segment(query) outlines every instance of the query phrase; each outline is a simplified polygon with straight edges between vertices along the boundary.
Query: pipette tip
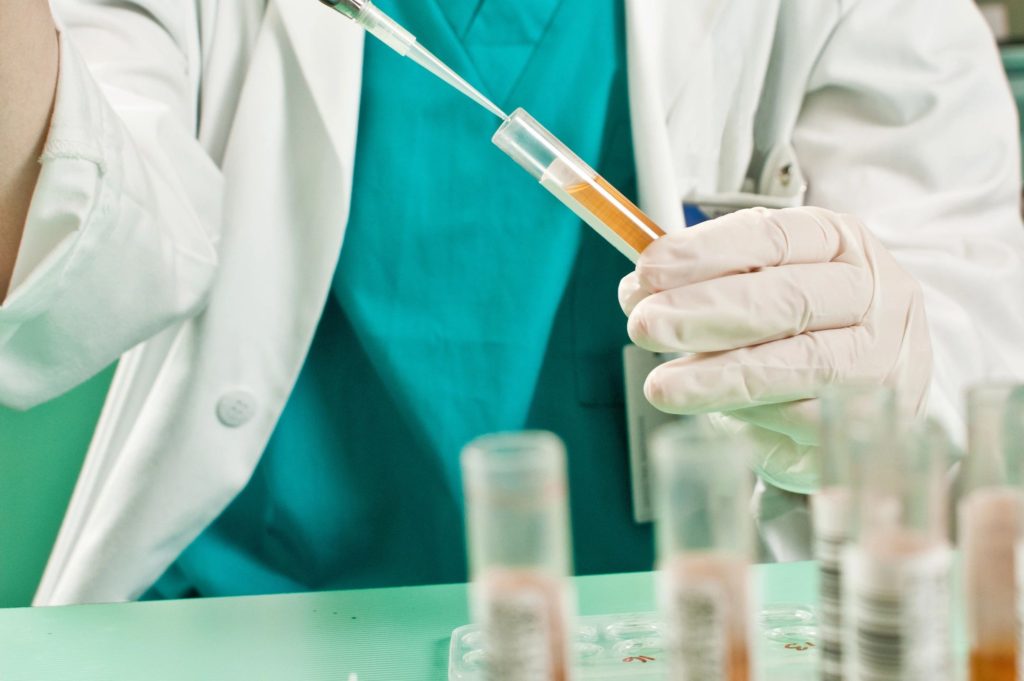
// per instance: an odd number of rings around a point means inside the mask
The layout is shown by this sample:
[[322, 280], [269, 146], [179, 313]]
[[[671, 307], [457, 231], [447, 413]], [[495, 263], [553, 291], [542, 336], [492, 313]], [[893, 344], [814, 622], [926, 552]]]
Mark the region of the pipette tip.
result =
[[508, 119], [507, 115], [491, 101], [435, 56], [418, 43], [414, 43], [410, 47], [409, 52], [405, 55], [429, 71], [503, 121]]
[[497, 117], [503, 121], [507, 121], [509, 117], [506, 113], [499, 108], [488, 100], [484, 106], [484, 108]]

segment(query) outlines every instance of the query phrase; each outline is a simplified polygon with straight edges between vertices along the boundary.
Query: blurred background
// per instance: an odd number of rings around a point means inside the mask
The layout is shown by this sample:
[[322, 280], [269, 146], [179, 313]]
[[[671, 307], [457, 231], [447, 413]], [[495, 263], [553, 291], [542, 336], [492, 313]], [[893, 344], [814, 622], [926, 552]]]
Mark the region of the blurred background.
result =
[[979, 0], [979, 5], [1000, 43], [1006, 43], [1015, 41], [1024, 41], [1024, 0]]
[[1004, 64], [1018, 105], [1018, 109], [1024, 111], [1024, 0], [979, 0], [978, 4], [999, 42]]
[[[65, 396], [22, 414], [0, 407], [0, 608], [29, 605], [59, 527], [113, 373], [113, 367]], [[1024, 107], [1024, 0], [979, 0], [979, 5], [1000, 44], [1004, 63], [1019, 107]]]

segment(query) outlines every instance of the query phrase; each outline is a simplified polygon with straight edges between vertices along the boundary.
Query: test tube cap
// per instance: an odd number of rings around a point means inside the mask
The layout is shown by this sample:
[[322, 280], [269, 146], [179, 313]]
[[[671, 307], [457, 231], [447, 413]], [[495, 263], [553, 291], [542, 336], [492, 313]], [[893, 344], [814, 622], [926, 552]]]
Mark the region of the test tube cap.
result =
[[462, 455], [465, 488], [468, 496], [472, 497], [494, 493], [500, 496], [507, 492], [530, 493], [549, 493], [552, 485], [565, 485], [565, 450], [562, 441], [554, 434], [544, 431], [525, 431], [490, 434], [475, 439], [464, 448]]
[[1009, 485], [1024, 488], [1024, 384], [1006, 383], [989, 383], [972, 387], [967, 394], [968, 436], [968, 455], [965, 463], [964, 480], [967, 490], [988, 486]]
[[859, 471], [857, 464], [866, 452], [875, 450], [880, 446], [887, 446], [896, 435], [899, 419], [896, 392], [890, 387], [874, 384], [842, 384], [825, 387], [820, 394], [822, 410], [821, 487], [856, 488]]
[[560, 439], [552, 433], [541, 431], [490, 434], [476, 439], [464, 448], [462, 455], [471, 572], [475, 575], [490, 568], [515, 566], [541, 570], [555, 576], [568, 574], [571, 558], [571, 541], [569, 529], [565, 449]]
[[902, 425], [891, 440], [866, 453], [860, 462], [860, 484], [853, 536], [862, 540], [876, 536], [890, 536], [901, 532], [928, 542], [945, 541], [948, 529], [946, 473], [953, 461], [953, 448], [947, 432], [938, 422], [931, 419]]
[[655, 431], [652, 441], [658, 511], [657, 541], [659, 558], [666, 561], [673, 555], [691, 552], [721, 552], [749, 559], [753, 551], [753, 528], [749, 510], [751, 492], [749, 463], [752, 459], [752, 443], [741, 435], [721, 432], [705, 417], [697, 417], [671, 423]]

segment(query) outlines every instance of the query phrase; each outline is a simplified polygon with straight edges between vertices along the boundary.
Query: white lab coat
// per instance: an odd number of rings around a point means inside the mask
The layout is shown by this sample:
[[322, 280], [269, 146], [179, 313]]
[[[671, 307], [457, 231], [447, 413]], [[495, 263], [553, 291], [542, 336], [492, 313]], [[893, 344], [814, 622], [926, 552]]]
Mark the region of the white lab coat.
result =
[[[66, 517], [37, 594], [36, 604], [124, 600], [138, 596], [243, 487], [255, 467], [304, 360], [335, 269], [349, 209], [360, 90], [362, 33], [313, 0], [272, 0], [264, 23], [261, 0], [196, 0], [192, 2], [53, 0], [63, 31], [58, 101], [11, 294], [0, 309], [0, 402], [27, 407], [65, 391], [123, 354]], [[681, 202], [799, 204], [805, 175], [810, 203], [860, 215], [924, 287], [936, 354], [931, 410], [952, 427], [960, 422], [958, 402], [965, 384], [990, 376], [1023, 375], [1024, 234], [1017, 209], [1020, 184], [1015, 112], [993, 43], [971, 0], [627, 0], [631, 105], [642, 206], [668, 230], [682, 227]]]

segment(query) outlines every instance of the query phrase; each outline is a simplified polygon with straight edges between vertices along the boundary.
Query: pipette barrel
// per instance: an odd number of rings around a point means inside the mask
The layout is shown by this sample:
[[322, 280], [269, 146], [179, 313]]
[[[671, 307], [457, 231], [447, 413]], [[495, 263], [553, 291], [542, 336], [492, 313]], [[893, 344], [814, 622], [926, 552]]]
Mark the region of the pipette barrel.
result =
[[462, 454], [471, 578], [471, 608], [474, 620], [480, 624], [487, 640], [488, 658], [486, 678], [505, 681], [567, 681], [571, 678], [570, 625], [573, 602], [569, 580], [571, 557], [564, 446], [557, 437], [545, 431], [489, 435], [469, 443]]
[[369, 0], [320, 0], [326, 5], [359, 24], [367, 31], [401, 56], [410, 58], [423, 68], [459, 91], [502, 120], [506, 118], [504, 112], [419, 43], [414, 35], [379, 9]]
[[627, 257], [635, 263], [641, 252], [655, 240], [664, 235], [664, 231], [630, 201], [527, 113], [522, 109], [516, 109], [493, 136], [493, 142], [534, 177], [557, 198]]
[[361, 25], [365, 30], [380, 40], [393, 50], [402, 56], [407, 56], [409, 52], [416, 44], [416, 38], [407, 30], [380, 10], [369, 0], [321, 0], [321, 2]]

